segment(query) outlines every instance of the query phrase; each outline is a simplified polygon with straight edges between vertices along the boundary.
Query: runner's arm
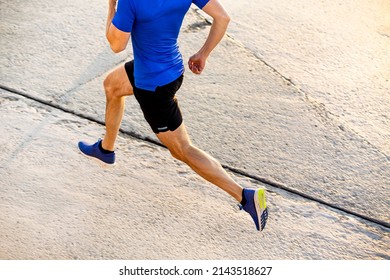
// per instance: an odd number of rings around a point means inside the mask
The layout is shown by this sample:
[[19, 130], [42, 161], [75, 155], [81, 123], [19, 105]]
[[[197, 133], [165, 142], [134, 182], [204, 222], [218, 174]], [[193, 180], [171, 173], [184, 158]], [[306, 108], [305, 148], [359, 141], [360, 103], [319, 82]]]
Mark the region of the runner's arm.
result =
[[223, 37], [227, 29], [227, 27], [230, 21], [230, 17], [218, 0], [211, 0], [201, 9], [207, 14], [213, 18], [213, 22], [208, 36], [204, 44], [200, 50], [194, 55], [190, 57], [188, 64], [191, 71], [196, 74], [200, 74], [203, 70], [205, 66], [207, 58]]
[[108, 12], [106, 24], [106, 37], [108, 41], [113, 52], [118, 53], [124, 50], [125, 50], [126, 47], [128, 43], [130, 37], [130, 33], [128, 32], [124, 32], [115, 27], [112, 23], [116, 10], [116, 4], [117, 0], [109, 0], [108, 2], [109, 7], [108, 8]]

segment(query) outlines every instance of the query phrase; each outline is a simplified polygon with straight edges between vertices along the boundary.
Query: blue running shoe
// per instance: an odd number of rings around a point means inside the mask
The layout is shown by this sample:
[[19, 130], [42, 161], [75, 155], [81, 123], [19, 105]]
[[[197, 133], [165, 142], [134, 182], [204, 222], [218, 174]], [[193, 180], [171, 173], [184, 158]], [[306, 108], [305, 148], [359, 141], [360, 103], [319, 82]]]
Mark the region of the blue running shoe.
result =
[[265, 227], [267, 222], [268, 216], [268, 211], [266, 203], [265, 194], [265, 190], [260, 188], [255, 190], [253, 189], [246, 189], [246, 188], [242, 191], [246, 201], [245, 205], [241, 205], [241, 209], [245, 210], [246, 212], [250, 214], [255, 224], [258, 231], [262, 231]]
[[95, 144], [90, 145], [82, 141], [79, 142], [78, 145], [79, 148], [82, 153], [88, 156], [94, 157], [108, 164], [114, 164], [115, 162], [115, 152], [109, 153], [107, 154], [102, 152], [99, 146], [102, 140], [103, 139], [99, 139]]

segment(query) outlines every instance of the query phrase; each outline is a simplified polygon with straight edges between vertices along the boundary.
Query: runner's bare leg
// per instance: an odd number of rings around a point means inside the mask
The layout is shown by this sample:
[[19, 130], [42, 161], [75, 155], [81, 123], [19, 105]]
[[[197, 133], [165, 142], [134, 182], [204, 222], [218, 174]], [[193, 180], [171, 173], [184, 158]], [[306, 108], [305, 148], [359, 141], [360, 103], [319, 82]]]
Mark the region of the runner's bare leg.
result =
[[104, 82], [104, 87], [106, 95], [106, 109], [105, 118], [106, 132], [102, 143], [102, 147], [107, 150], [114, 151], [115, 147], [115, 142], [119, 131], [120, 125], [122, 120], [125, 107], [125, 97], [133, 94], [133, 88], [128, 78], [124, 65], [117, 68], [110, 73], [106, 78]]
[[240, 203], [242, 199], [242, 187], [235, 182], [216, 159], [193, 145], [190, 140], [184, 123], [174, 131], [169, 131], [156, 134], [159, 139], [169, 150], [173, 157], [182, 161], [192, 168], [195, 172], [208, 181], [219, 187], [235, 198]]

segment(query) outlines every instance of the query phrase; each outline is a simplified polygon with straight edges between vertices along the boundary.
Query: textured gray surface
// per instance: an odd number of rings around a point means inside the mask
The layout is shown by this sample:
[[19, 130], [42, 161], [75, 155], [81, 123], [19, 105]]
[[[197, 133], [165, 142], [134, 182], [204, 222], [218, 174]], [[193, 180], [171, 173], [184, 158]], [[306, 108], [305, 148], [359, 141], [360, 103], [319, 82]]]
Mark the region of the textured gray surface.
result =
[[[76, 148], [77, 140], [84, 139], [93, 141], [103, 133], [103, 127], [3, 90], [0, 95], [1, 129], [0, 152], [2, 194], [0, 198], [0, 238], [0, 258], [27, 259], [63, 258], [100, 259], [104, 258], [143, 259], [247, 259], [366, 259], [389, 258], [389, 233], [388, 229], [270, 187], [271, 218], [266, 232], [260, 235], [254, 231], [249, 217], [232, 209], [233, 201], [220, 191], [201, 180], [184, 166], [171, 159], [164, 149], [123, 135], [119, 140], [118, 165], [112, 170], [101, 169], [99, 165], [79, 155]], [[320, 24], [321, 20], [306, 13], [308, 8], [313, 13], [318, 8], [308, 3], [289, 17], [280, 16], [293, 9], [281, 9], [283, 2], [249, 4], [244, 1], [241, 5], [225, 1], [233, 20], [229, 29], [229, 35], [213, 53], [203, 74], [198, 77], [186, 72], [186, 79], [178, 95], [187, 126], [195, 144], [209, 152], [223, 163], [251, 174], [281, 182], [291, 188], [338, 206], [389, 223], [390, 174], [388, 150], [388, 114], [384, 109], [389, 102], [385, 66], [388, 56], [380, 47], [389, 44], [384, 25], [380, 34], [369, 33], [374, 22], [367, 22], [367, 29], [357, 29], [371, 35], [372, 44], [353, 48], [359, 42], [353, 35], [343, 36], [343, 25], [329, 29]], [[90, 1], [36, 1], [1, 1], [1, 85], [23, 91], [30, 95], [103, 121], [105, 103], [102, 82], [108, 71], [131, 57], [131, 48], [118, 55], [112, 54], [104, 38], [105, 5], [96, 0]], [[200, 47], [208, 31], [203, 18], [198, 12], [191, 11], [184, 22], [180, 43], [185, 60]], [[128, 98], [122, 129], [155, 139], [145, 122], [134, 98]], [[345, 54], [352, 48], [351, 61], [342, 55], [338, 60], [327, 59], [333, 43]], [[361, 50], [378, 55], [381, 59], [372, 63], [359, 56]], [[337, 14], [321, 14], [322, 21], [336, 25], [333, 16], [343, 22]], [[367, 64], [363, 74], [372, 73], [376, 78], [361, 80], [359, 75], [362, 62]], [[324, 36], [325, 45], [304, 36]], [[236, 178], [244, 185], [257, 185], [246, 178]], [[323, 2], [326, 11], [334, 11], [337, 7]], [[368, 116], [360, 112], [359, 104], [364, 104], [363, 112], [372, 112]], [[352, 95], [351, 84], [355, 84], [358, 91]], [[377, 127], [370, 134], [368, 123]], [[353, 76], [344, 70], [355, 68]], [[364, 96], [365, 89], [374, 93]], [[349, 4], [339, 4], [344, 10]], [[299, 32], [289, 33], [304, 26]]]

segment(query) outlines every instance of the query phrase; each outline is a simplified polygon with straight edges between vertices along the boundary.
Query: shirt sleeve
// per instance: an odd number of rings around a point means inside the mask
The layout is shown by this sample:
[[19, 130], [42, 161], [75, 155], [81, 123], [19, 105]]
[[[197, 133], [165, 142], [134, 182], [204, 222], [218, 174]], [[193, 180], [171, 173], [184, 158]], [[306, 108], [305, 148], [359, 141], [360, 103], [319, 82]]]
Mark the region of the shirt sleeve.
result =
[[116, 12], [112, 21], [112, 24], [118, 29], [124, 32], [131, 32], [132, 30], [133, 25], [135, 17], [134, 8], [131, 2], [131, 0], [118, 0], [117, 8]]
[[211, 0], [192, 0], [192, 4], [193, 2], [198, 8], [203, 9], [203, 7]]

